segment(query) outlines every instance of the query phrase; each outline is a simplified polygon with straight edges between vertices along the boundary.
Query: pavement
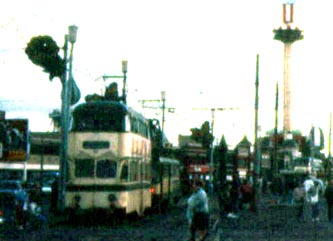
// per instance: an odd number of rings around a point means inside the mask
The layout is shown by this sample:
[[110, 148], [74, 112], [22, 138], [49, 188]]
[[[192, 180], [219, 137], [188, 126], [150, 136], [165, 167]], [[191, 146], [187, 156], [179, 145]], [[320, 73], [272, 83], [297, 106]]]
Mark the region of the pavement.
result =
[[289, 201], [281, 201], [272, 195], [268, 194], [259, 194], [257, 201], [257, 211], [255, 212], [248, 209], [243, 209], [238, 212], [238, 218], [220, 218], [218, 214], [218, 204], [215, 197], [210, 199], [211, 215], [211, 226], [210, 235], [207, 241], [249, 241], [253, 240], [258, 241], [306, 241], [310, 240], [321, 241], [328, 241], [333, 240], [333, 223], [328, 222], [327, 215], [326, 204], [323, 198], [320, 202], [320, 214], [319, 221], [312, 221], [310, 206], [306, 205], [304, 209], [304, 220], [297, 220], [297, 212], [295, 204]]

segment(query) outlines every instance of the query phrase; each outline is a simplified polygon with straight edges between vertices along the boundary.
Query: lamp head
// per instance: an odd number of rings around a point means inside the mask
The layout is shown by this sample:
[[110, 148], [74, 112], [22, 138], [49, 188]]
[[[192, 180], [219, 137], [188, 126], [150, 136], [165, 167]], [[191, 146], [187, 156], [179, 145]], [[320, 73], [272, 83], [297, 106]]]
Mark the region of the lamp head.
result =
[[165, 100], [166, 98], [166, 93], [167, 92], [163, 91], [162, 90], [161, 95], [162, 100]]
[[69, 42], [73, 43], [72, 44], [76, 42], [77, 34], [78, 27], [74, 25], [72, 25], [68, 27], [69, 31]]
[[127, 60], [123, 60], [122, 63], [122, 71], [124, 74], [127, 73], [127, 69], [128, 61]]
[[286, 4], [290, 5], [295, 4], [296, 0], [282, 0], [283, 5], [284, 4]]

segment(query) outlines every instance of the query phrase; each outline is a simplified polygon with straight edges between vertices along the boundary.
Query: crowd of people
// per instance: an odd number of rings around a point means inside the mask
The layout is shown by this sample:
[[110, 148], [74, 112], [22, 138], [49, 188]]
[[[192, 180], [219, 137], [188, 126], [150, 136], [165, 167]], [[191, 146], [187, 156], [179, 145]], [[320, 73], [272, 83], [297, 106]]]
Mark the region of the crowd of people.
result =
[[[217, 196], [221, 218], [238, 218], [238, 213], [240, 209], [247, 209], [252, 210], [254, 197], [252, 185], [246, 180], [241, 180], [237, 172], [233, 177], [232, 181], [224, 183], [217, 191]], [[198, 234], [200, 241], [205, 240], [209, 233], [209, 207], [208, 196], [204, 188], [204, 182], [200, 179], [194, 179], [191, 185], [192, 189], [192, 193], [187, 201], [187, 208], [186, 215], [189, 225], [190, 235], [191, 233], [190, 241], [196, 240], [196, 234]]]
[[[328, 222], [333, 222], [333, 180], [328, 180], [326, 186], [321, 179], [309, 175], [305, 175], [296, 182], [293, 188], [291, 188], [287, 195], [291, 194], [291, 202], [289, 203], [295, 207], [298, 222], [312, 221], [317, 223], [322, 215], [327, 215]], [[228, 218], [235, 219], [239, 218], [239, 211], [244, 210], [255, 211], [255, 199], [254, 188], [248, 179], [240, 179], [239, 175], [235, 172], [231, 181], [227, 181], [218, 188], [216, 188], [214, 194], [218, 201], [220, 211], [219, 216], [222, 218]], [[195, 240], [197, 232], [200, 240], [205, 240], [209, 232], [209, 215], [208, 196], [205, 190], [203, 181], [199, 179], [192, 180], [192, 194], [188, 199], [186, 216], [188, 220], [190, 229], [191, 236], [190, 241]], [[283, 195], [283, 192], [274, 192], [279, 189], [272, 188], [270, 193], [278, 199], [277, 195]], [[326, 203], [327, 207], [327, 214], [323, 213], [320, 203]], [[262, 193], [266, 193], [266, 191], [262, 187]], [[309, 210], [307, 215], [305, 210]]]

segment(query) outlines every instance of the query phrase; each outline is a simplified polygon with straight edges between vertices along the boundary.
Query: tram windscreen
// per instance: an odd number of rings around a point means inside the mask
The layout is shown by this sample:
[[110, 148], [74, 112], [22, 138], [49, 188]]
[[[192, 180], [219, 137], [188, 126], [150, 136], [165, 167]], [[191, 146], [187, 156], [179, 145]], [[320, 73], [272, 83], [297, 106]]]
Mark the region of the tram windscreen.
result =
[[125, 131], [125, 118], [127, 111], [125, 106], [119, 103], [111, 102], [92, 102], [90, 103], [85, 103], [75, 108], [73, 115], [73, 131], [110, 131], [121, 132]]
[[96, 177], [99, 178], [114, 178], [116, 177], [117, 167], [117, 163], [116, 161], [108, 160], [98, 160], [96, 166]]
[[93, 177], [94, 173], [94, 160], [92, 159], [76, 159], [75, 162], [75, 176], [78, 177]]

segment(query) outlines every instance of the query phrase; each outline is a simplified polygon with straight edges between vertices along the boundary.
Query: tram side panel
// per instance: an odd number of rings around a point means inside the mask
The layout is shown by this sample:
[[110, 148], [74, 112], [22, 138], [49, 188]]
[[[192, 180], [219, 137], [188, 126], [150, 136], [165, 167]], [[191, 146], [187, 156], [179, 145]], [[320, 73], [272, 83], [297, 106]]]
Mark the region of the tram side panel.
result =
[[158, 172], [160, 177], [154, 179], [155, 181], [152, 186], [152, 194], [153, 192], [152, 201], [153, 209], [155, 210], [164, 211], [168, 208], [169, 204], [173, 204], [177, 202], [181, 196], [180, 175], [180, 166], [178, 161], [171, 159], [162, 157], [160, 160], [160, 164]]

